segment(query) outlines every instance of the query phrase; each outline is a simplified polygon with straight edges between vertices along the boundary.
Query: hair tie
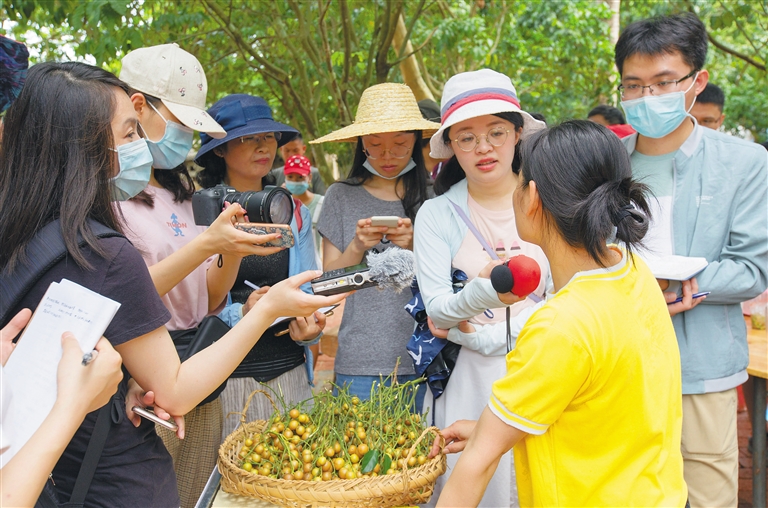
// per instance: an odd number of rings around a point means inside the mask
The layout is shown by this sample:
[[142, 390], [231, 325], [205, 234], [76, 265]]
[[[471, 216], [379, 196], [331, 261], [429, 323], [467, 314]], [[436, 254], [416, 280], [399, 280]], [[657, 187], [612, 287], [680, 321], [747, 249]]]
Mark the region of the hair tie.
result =
[[621, 207], [619, 212], [617, 214], [615, 222], [615, 225], [618, 226], [618, 224], [626, 218], [632, 215], [634, 208], [630, 203]]

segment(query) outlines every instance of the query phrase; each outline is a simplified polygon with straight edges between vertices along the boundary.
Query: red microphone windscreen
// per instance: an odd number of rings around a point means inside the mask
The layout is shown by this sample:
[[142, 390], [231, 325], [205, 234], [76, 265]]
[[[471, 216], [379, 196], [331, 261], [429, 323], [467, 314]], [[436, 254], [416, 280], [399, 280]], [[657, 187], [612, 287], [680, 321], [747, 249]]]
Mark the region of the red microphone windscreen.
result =
[[524, 297], [531, 293], [538, 287], [541, 277], [541, 269], [538, 263], [533, 259], [524, 255], [520, 255], [510, 258], [507, 264], [514, 280], [514, 285], [511, 292], [517, 296]]

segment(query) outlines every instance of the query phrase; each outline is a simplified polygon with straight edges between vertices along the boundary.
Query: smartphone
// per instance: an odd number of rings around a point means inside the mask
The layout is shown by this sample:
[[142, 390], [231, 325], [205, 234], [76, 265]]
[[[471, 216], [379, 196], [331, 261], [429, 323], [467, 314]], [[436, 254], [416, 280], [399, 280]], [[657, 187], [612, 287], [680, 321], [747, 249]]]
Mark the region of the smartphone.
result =
[[[701, 292], [693, 294], [692, 297], [694, 299], [706, 296], [710, 294], [712, 292], [707, 291], [705, 292]], [[683, 298], [682, 296], [678, 298], [674, 301], [667, 304], [670, 305], [676, 303], [682, 302]]]
[[249, 223], [234, 223], [235, 228], [248, 233], [259, 235], [265, 235], [275, 233], [281, 233], [281, 237], [267, 243], [261, 245], [265, 247], [275, 247], [290, 248], [294, 246], [295, 240], [290, 226], [283, 224]]
[[394, 228], [398, 227], [398, 224], [400, 217], [394, 216], [372, 216], [371, 219], [371, 226], [376, 227], [387, 227]]
[[133, 406], [132, 411], [142, 417], [160, 425], [169, 429], [175, 432], [178, 428], [175, 422], [171, 421], [164, 420], [159, 417], [153, 412], [152, 408], [142, 408], [138, 406]]

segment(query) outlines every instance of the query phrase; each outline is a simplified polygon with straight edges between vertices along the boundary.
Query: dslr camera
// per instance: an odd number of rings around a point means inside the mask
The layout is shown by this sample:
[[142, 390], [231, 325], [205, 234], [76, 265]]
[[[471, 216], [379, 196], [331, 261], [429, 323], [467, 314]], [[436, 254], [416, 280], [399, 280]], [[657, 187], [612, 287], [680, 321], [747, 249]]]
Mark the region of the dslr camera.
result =
[[318, 278], [311, 281], [311, 286], [315, 295], [321, 295], [328, 296], [361, 289], [378, 285], [377, 282], [371, 279], [368, 265], [364, 263], [331, 271], [325, 272]]
[[251, 222], [266, 224], [290, 224], [294, 211], [294, 203], [291, 194], [284, 188], [273, 186], [265, 186], [262, 191], [255, 191], [239, 192], [232, 187], [221, 184], [213, 187], [195, 192], [192, 198], [192, 205], [194, 218], [196, 225], [209, 226], [220, 215], [225, 201], [232, 204], [237, 203], [241, 205]]

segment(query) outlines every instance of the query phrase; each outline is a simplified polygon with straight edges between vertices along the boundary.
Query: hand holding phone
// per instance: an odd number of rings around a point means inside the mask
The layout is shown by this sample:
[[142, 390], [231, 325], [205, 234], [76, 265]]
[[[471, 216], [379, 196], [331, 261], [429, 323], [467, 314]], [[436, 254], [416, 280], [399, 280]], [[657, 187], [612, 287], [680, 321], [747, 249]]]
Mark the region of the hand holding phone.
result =
[[247, 222], [234, 224], [235, 228], [248, 233], [259, 235], [265, 235], [275, 233], [279, 233], [281, 237], [261, 245], [267, 247], [279, 247], [285, 249], [290, 248], [294, 246], [295, 240], [290, 226], [283, 224], [274, 224], [254, 223]]
[[132, 407], [132, 411], [142, 417], [160, 425], [167, 428], [172, 431], [176, 432], [178, 428], [175, 422], [164, 420], [159, 417], [153, 412], [152, 408], [142, 408], [137, 406]]
[[399, 223], [400, 217], [394, 216], [372, 216], [371, 219], [371, 227], [382, 227], [397, 228]]

